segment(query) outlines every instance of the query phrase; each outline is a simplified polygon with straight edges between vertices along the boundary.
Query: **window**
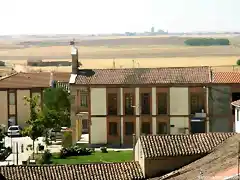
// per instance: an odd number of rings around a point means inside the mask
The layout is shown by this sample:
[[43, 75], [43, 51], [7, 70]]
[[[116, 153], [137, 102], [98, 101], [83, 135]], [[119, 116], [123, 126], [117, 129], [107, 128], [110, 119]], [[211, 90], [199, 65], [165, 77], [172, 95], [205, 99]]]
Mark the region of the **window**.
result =
[[80, 106], [83, 107], [88, 107], [88, 99], [87, 94], [80, 94]]
[[146, 135], [150, 134], [150, 128], [151, 130], [150, 123], [148, 122], [142, 122], [142, 128], [141, 126], [142, 132], [142, 133]]
[[108, 114], [111, 115], [117, 115], [117, 103], [118, 105], [117, 98], [117, 93], [109, 93], [108, 96]]
[[159, 122], [158, 125], [157, 134], [167, 134], [167, 123], [161, 122]]
[[109, 122], [109, 135], [113, 136], [117, 136], [118, 134], [118, 124], [115, 122]]
[[167, 93], [159, 93], [158, 96], [158, 114], [167, 114]]
[[87, 119], [83, 119], [82, 122], [82, 129], [88, 129], [88, 120]]
[[125, 114], [128, 115], [133, 115], [134, 114], [133, 99], [133, 95], [129, 93], [126, 93], [125, 96]]
[[15, 95], [16, 95], [14, 91], [10, 91], [12, 92], [9, 92], [9, 105], [15, 105], [16, 101], [15, 103]]
[[130, 135], [134, 134], [134, 123], [132, 122], [125, 122], [125, 135]]
[[148, 93], [145, 93], [141, 94], [141, 114], [150, 114], [150, 94]]
[[202, 109], [204, 109], [204, 103], [203, 96], [200, 94], [194, 93], [192, 94], [191, 95], [191, 114], [196, 114], [194, 113], [200, 112], [198, 113], [202, 112]]

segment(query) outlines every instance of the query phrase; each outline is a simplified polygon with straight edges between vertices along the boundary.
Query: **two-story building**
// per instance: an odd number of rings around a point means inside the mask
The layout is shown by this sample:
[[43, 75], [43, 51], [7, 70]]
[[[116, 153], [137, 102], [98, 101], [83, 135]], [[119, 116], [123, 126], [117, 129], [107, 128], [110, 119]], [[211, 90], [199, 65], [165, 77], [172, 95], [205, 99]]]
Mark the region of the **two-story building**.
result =
[[78, 125], [83, 120], [88, 125], [89, 139], [89, 144], [98, 144], [131, 145], [133, 140], [133, 133], [138, 137], [143, 134], [174, 134], [189, 133], [212, 132], [233, 132], [233, 123], [231, 110], [232, 90], [234, 83], [223, 80], [219, 74], [213, 72], [210, 67], [203, 66], [199, 67], [181, 67], [159, 68], [139, 68], [117, 69], [79, 69], [78, 54], [78, 50], [73, 46], [72, 53], [72, 71], [69, 83], [71, 94], [75, 99], [72, 103], [72, 116], [73, 142], [77, 142], [80, 137]]
[[[209, 67], [186, 67], [182, 68], [149, 68], [127, 69], [101, 69], [91, 70], [95, 73], [90, 78], [80, 74], [76, 76], [73, 83], [71, 83], [71, 93], [75, 98], [75, 104], [72, 109], [74, 115], [84, 112], [88, 114], [86, 118], [88, 118], [90, 139], [90, 144], [132, 144], [132, 136], [134, 133], [138, 137], [142, 134], [165, 134], [169, 133], [173, 134], [195, 132], [205, 132], [209, 131], [209, 126], [206, 122], [206, 111], [207, 103], [206, 90], [205, 86], [209, 83]], [[75, 120], [72, 122], [73, 130]], [[195, 118], [196, 112], [199, 116]], [[79, 117], [72, 117], [75, 119]]]
[[16, 73], [1, 78], [0, 81], [0, 125], [4, 124], [7, 128], [10, 125], [19, 125], [23, 127], [26, 125], [25, 121], [29, 118], [30, 114], [30, 108], [28, 103], [27, 105], [24, 99], [24, 96], [29, 97], [36, 96], [36, 95], [40, 96], [40, 101], [43, 96], [43, 89], [50, 87], [53, 81], [68, 82], [69, 78], [69, 73], [59, 72], [30, 72], [26, 73], [20, 72], [21, 73]]

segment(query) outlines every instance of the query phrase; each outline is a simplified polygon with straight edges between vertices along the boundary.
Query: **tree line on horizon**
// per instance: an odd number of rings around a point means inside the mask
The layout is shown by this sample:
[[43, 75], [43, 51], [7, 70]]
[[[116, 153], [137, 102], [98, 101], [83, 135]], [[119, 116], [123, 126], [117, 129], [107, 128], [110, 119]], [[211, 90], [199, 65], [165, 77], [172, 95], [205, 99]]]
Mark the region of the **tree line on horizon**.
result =
[[229, 39], [225, 38], [193, 38], [185, 40], [185, 45], [192, 46], [223, 46], [230, 45], [230, 43]]

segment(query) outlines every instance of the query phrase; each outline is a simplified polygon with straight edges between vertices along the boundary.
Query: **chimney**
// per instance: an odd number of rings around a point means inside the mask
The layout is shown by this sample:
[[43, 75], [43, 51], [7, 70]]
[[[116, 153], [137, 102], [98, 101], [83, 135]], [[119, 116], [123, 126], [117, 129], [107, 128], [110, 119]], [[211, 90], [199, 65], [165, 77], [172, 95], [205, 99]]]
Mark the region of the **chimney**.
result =
[[75, 44], [74, 40], [70, 42], [71, 47], [72, 45], [71, 49], [72, 63], [72, 72], [70, 73], [74, 74], [78, 74], [78, 66], [79, 68], [78, 59], [78, 50], [75, 46]]
[[50, 78], [49, 85], [51, 87], [53, 87], [53, 72], [51, 70], [50, 74]]

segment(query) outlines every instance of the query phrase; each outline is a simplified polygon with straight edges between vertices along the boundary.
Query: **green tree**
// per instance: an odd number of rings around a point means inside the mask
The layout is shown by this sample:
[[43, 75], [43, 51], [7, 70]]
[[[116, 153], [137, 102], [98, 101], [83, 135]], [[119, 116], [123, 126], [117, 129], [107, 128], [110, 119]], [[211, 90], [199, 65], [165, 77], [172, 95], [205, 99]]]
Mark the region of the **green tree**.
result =
[[67, 91], [66, 91], [62, 88], [49, 88], [44, 90], [43, 102], [44, 104], [43, 113], [45, 117], [46, 126], [48, 126], [48, 128], [52, 128], [69, 127], [70, 125], [70, 97]]
[[30, 107], [30, 118], [25, 122], [29, 125], [23, 129], [23, 135], [27, 135], [28, 136], [32, 139], [33, 143], [33, 157], [34, 159], [35, 150], [34, 143], [37, 138], [42, 136], [44, 132], [45, 129], [43, 121], [43, 117], [42, 116], [40, 107], [39, 102], [39, 96], [35, 96], [31, 98], [27, 97], [24, 97], [24, 101], [25, 99], [26, 103], [29, 103]]
[[240, 65], [240, 59], [238, 59], [236, 63], [239, 67]]

